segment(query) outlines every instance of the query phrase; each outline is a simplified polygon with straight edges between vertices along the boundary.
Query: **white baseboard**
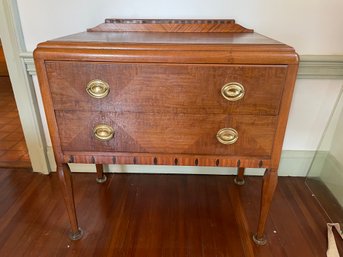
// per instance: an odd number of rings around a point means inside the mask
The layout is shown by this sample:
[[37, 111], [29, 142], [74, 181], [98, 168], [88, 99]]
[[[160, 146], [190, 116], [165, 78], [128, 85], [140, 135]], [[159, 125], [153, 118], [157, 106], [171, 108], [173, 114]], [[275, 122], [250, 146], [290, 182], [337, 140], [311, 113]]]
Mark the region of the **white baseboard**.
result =
[[315, 151], [292, 150], [291, 150], [283, 150], [282, 153], [279, 167], [279, 171], [278, 171], [280, 176], [289, 176], [306, 177], [307, 174], [309, 170], [315, 154]]
[[[229, 175], [236, 174], [236, 168], [216, 167], [203, 167], [181, 166], [172, 166], [158, 165], [154, 166], [148, 165], [105, 165], [104, 171], [110, 173], [146, 173], [169, 174], [202, 174], [225, 175]], [[296, 176], [305, 177], [309, 169], [315, 152], [313, 151], [301, 151], [283, 150], [279, 170], [279, 176]], [[73, 172], [95, 172], [95, 165], [89, 164], [70, 164], [70, 167]], [[264, 169], [246, 169], [246, 175], [261, 175], [264, 173]], [[53, 158], [50, 158], [51, 163], [50, 167], [56, 167]], [[48, 156], [52, 157], [52, 149], [50, 148]], [[52, 168], [53, 172], [56, 168]]]
[[320, 179], [328, 188], [338, 201], [343, 208], [343, 166], [333, 155], [329, 154], [327, 154], [321, 168], [321, 172], [319, 176]]

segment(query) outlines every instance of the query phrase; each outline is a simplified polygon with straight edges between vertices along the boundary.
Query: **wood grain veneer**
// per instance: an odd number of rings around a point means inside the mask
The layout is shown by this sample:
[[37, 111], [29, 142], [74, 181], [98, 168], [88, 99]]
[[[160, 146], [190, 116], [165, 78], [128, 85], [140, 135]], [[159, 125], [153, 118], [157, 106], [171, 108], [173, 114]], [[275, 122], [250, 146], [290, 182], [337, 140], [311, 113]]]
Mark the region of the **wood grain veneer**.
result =
[[[221, 65], [157, 64], [147, 63], [141, 64], [82, 62], [57, 61], [53, 62], [45, 62], [54, 104], [54, 109], [61, 110], [108, 111], [127, 112], [182, 113], [216, 113], [272, 115], [278, 114], [287, 70], [287, 65]], [[108, 97], [101, 99], [95, 99], [89, 96], [84, 89], [86, 84], [91, 80], [100, 78], [108, 83], [111, 89]], [[245, 89], [245, 97], [236, 102], [228, 102], [221, 94], [221, 87], [229, 81], [234, 81], [243, 84]], [[163, 80], [163, 87], [160, 85]], [[74, 98], [77, 93], [78, 97]]]
[[150, 32], [188, 32], [202, 32], [206, 33], [211, 32], [253, 32], [253, 30], [245, 28], [238, 24], [236, 24], [234, 20], [190, 20], [158, 19], [106, 19], [104, 23], [97, 26], [86, 31], [93, 32], [103, 31], [116, 32], [122, 31], [129, 32], [137, 32], [141, 31]]
[[[244, 169], [260, 167], [267, 168], [263, 180], [259, 224], [254, 240], [257, 244], [265, 244], [264, 230], [273, 195], [277, 184], [277, 173], [298, 64], [298, 57], [293, 48], [244, 28], [232, 20], [135, 20], [107, 19], [105, 23], [84, 32], [39, 44], [34, 53], [35, 62], [59, 175], [72, 229], [71, 238], [75, 240], [83, 236], [78, 224], [73, 197], [73, 187], [67, 163], [97, 163], [98, 181], [105, 181], [101, 164], [126, 164], [224, 166], [238, 167], [237, 184], [244, 184]], [[105, 98], [92, 98], [85, 90], [88, 83], [95, 79], [105, 81], [110, 90]], [[243, 85], [243, 89], [230, 93], [244, 92], [244, 96], [236, 101], [229, 101], [222, 96], [222, 86], [232, 82]], [[94, 127], [100, 124], [110, 125], [114, 131], [113, 139], [99, 142], [94, 135]], [[238, 133], [238, 140], [232, 144], [222, 144], [217, 139], [217, 132], [223, 128], [231, 128]], [[234, 138], [228, 135], [225, 140]]]
[[[90, 112], [56, 111], [56, 115], [61, 141], [61, 146], [63, 151], [111, 152], [158, 153], [183, 154], [216, 155], [233, 155], [270, 157], [272, 149], [277, 119], [275, 116], [264, 116], [242, 115], [234, 116], [220, 115], [186, 114], [165, 113], [162, 115], [159, 113], [135, 113], [131, 112], [121, 113], [108, 112], [104, 113], [100, 112]], [[234, 145], [225, 145], [218, 142], [216, 135], [219, 129], [226, 127], [234, 127], [239, 133], [239, 140]], [[98, 124], [107, 124], [114, 128], [115, 134], [113, 139], [105, 142], [97, 140], [93, 134], [93, 128]]]

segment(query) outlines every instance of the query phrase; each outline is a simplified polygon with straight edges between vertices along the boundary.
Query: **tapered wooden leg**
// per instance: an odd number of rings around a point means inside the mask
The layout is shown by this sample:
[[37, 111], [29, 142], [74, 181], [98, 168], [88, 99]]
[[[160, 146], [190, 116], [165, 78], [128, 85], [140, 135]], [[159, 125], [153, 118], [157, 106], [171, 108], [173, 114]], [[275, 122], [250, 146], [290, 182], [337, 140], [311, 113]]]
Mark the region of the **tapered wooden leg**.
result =
[[254, 242], [258, 245], [265, 245], [267, 241], [264, 235], [264, 232], [267, 218], [271, 204], [273, 196], [274, 193], [277, 185], [278, 177], [276, 170], [270, 169], [266, 169], [263, 179], [262, 190], [260, 215], [259, 220], [257, 232], [253, 237]]
[[98, 183], [102, 183], [106, 182], [107, 178], [105, 174], [103, 172], [103, 165], [101, 164], [96, 164], [96, 170], [97, 176], [96, 180]]
[[240, 185], [244, 185], [245, 183], [244, 175], [245, 169], [246, 168], [238, 168], [237, 176], [234, 179], [235, 184]]
[[62, 190], [63, 195], [67, 209], [68, 214], [71, 227], [71, 231], [69, 237], [73, 240], [77, 240], [81, 238], [83, 234], [82, 230], [79, 228], [76, 213], [74, 200], [73, 187], [71, 173], [68, 165], [66, 164], [61, 164], [63, 165], [58, 165], [58, 174]]

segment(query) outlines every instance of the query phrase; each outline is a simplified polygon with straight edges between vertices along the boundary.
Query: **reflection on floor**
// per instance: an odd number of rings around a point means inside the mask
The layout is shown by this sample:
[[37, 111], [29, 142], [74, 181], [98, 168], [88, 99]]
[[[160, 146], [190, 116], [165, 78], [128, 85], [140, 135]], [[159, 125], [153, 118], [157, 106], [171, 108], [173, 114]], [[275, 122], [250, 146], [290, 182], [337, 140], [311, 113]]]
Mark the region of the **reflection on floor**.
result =
[[0, 167], [29, 167], [31, 166], [26, 145], [23, 134], [22, 128], [20, 122], [18, 113], [9, 77], [0, 77]]

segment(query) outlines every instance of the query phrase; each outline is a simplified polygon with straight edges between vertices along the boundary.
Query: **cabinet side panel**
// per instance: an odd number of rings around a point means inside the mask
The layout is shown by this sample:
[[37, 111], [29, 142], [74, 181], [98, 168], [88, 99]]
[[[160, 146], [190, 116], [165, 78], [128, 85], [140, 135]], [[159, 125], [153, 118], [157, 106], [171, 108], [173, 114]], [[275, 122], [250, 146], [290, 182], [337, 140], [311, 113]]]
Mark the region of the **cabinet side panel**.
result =
[[297, 75], [298, 65], [289, 65], [284, 90], [280, 107], [280, 111], [275, 138], [273, 148], [271, 167], [277, 169], [279, 164], [283, 143], [286, 128], [287, 124], [290, 107], [293, 95], [296, 77]]

